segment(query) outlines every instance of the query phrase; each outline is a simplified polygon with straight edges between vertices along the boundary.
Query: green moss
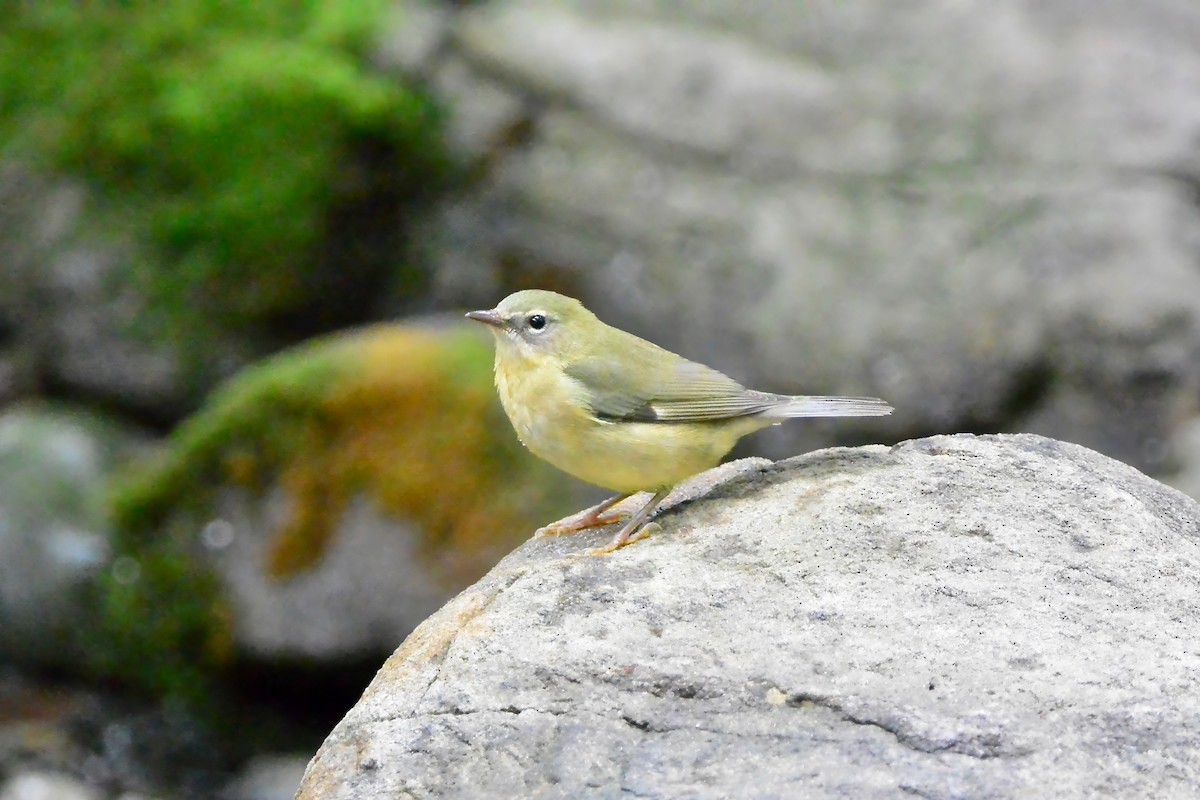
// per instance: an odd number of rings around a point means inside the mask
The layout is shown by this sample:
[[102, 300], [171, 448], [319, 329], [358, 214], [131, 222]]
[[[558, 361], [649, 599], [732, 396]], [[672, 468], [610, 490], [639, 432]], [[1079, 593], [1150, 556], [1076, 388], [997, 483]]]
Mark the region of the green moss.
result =
[[96, 626], [85, 633], [85, 647], [91, 671], [163, 698], [183, 701], [197, 708], [206, 707], [219, 692], [216, 676], [232, 656], [232, 634], [216, 576], [197, 566], [197, 560], [170, 542], [158, 542], [143, 548], [137, 554], [118, 557], [93, 587], [96, 597]]
[[182, 0], [170, 3], [19, 3], [8, 9], [0, 34], [0, 142], [7, 142], [5, 155], [82, 176], [102, 194], [108, 227], [149, 245], [149, 254], [126, 275], [147, 293], [160, 321], [182, 342], [204, 340], [197, 334], [212, 328], [273, 331], [281, 327], [321, 330], [361, 316], [362, 310], [329, 302], [331, 285], [344, 287], [337, 297], [370, 297], [383, 286], [419, 284], [416, 270], [393, 259], [399, 243], [385, 239], [369, 254], [347, 242], [347, 218], [401, 234], [403, 215], [449, 176], [435, 110], [425, 97], [367, 69], [365, 51], [392, 5], [387, 0], [229, 3], [218, 0]]
[[204, 509], [210, 503], [213, 489], [229, 482], [257, 485], [265, 472], [276, 470], [289, 459], [329, 386], [354, 369], [353, 336], [320, 340], [285, 352], [244, 370], [212, 396], [204, 410], [185, 421], [172, 435], [169, 445], [160, 455], [132, 468], [114, 486], [110, 501], [114, 526], [127, 536], [139, 537], [154, 531], [172, 514], [179, 515]]
[[217, 576], [209, 568], [195, 535], [207, 519], [215, 488], [237, 478], [257, 477], [260, 468], [238, 470], [240, 463], [277, 464], [284, 460], [325, 389], [353, 364], [343, 360], [345, 345], [336, 339], [294, 349], [246, 370], [212, 397], [205, 412], [192, 417], [177, 429], [168, 448], [117, 475], [108, 497], [108, 514], [114, 529], [112, 566], [94, 586], [97, 622], [84, 644], [93, 671], [156, 695], [182, 700], [199, 709], [209, 705], [220, 692], [218, 675], [233, 659], [232, 625]]

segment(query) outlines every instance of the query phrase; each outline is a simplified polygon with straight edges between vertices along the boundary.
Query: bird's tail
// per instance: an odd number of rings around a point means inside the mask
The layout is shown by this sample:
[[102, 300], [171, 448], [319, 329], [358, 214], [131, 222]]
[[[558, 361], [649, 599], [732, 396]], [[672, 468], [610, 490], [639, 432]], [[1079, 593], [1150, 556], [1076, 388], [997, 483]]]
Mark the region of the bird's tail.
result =
[[786, 401], [763, 412], [761, 416], [782, 418], [805, 417], [830, 417], [881, 416], [891, 414], [894, 408], [879, 398], [859, 397], [795, 396], [779, 398]]

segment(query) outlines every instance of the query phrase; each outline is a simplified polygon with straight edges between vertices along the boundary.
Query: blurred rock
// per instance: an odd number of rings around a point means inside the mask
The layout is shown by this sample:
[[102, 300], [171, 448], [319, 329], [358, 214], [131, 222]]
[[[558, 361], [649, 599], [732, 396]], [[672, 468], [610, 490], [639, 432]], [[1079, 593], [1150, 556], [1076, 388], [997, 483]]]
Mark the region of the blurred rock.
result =
[[[428, 236], [441, 299], [488, 307], [511, 289], [537, 285], [578, 295], [603, 317], [766, 390], [880, 395], [899, 409], [887, 423], [893, 435], [960, 429], [1028, 429], [1078, 441], [1149, 469], [1166, 469], [1154, 456], [1200, 395], [1200, 203], [1200, 6], [1180, 0], [1155, 0], [1134, 5], [1004, 0], [985, 9], [933, 0], [844, 4], [710, 2], [688, 5], [640, 0], [496, 0], [453, 15], [448, 43], [420, 66], [453, 108], [450, 137], [483, 168], [474, 190], [447, 203]], [[777, 456], [863, 430], [844, 422], [776, 428], [761, 435], [759, 445]]]
[[85, 591], [109, 556], [109, 536], [99, 493], [116, 465], [131, 455], [141, 440], [115, 424], [78, 409], [27, 406], [11, 407], [0, 413], [0, 661], [30, 664], [74, 665], [80, 659], [78, 629], [88, 623], [91, 599]]
[[[35, 676], [30, 670], [21, 675], [0, 665], [0, 778], [28, 773], [78, 776], [87, 786], [99, 788], [103, 797], [125, 800], [165, 798], [180, 800], [212, 800], [250, 754], [264, 746], [258, 724], [263, 723], [263, 707], [259, 707], [251, 722], [231, 716], [228, 709], [205, 708], [201, 719], [177, 706], [112, 691], [112, 686], [89, 686], [82, 682], [62, 683]], [[223, 713], [223, 732], [217, 733], [209, 724]], [[302, 715], [296, 715], [292, 724], [301, 724]], [[306, 733], [303, 739], [316, 739]], [[237, 729], [236, 737], [227, 732]]]
[[0, 772], [0, 776], [9, 776], [34, 767], [48, 771], [69, 772], [79, 767], [79, 758], [71, 758], [77, 751], [64, 721], [79, 710], [87, 701], [81, 698], [82, 692], [47, 686], [36, 681], [10, 664], [0, 662]]
[[244, 767], [240, 775], [227, 787], [221, 792], [221, 800], [292, 800], [299, 785], [308, 761], [308, 757], [296, 755], [259, 756]]
[[0, 800], [101, 800], [104, 796], [98, 789], [69, 776], [51, 773], [30, 771], [21, 773], [11, 778], [0, 787]]
[[[312, 659], [334, 663], [389, 652], [407, 633], [449, 597], [482, 574], [537, 527], [586, 503], [592, 492], [524, 452], [499, 407], [492, 384], [491, 337], [458, 320], [453, 325], [379, 326], [317, 341], [267, 360], [237, 376], [171, 436], [160, 454], [127, 476], [114, 493], [116, 524], [121, 533], [115, 565], [130, 568], [121, 580], [130, 595], [118, 605], [131, 615], [112, 622], [115, 633], [177, 629], [141, 619], [142, 610], [176, 605], [209, 607], [193, 636], [214, 643], [202, 653], [242, 654], [254, 659]], [[212, 573], [214, 596], [197, 597], [205, 585], [165, 586], [172, 599], [165, 599], [153, 575]], [[168, 641], [145, 641], [134, 652], [173, 653], [179, 648]]]
[[1170, 444], [1173, 453], [1179, 465], [1178, 471], [1170, 477], [1168, 482], [1177, 489], [1200, 501], [1200, 417], [1196, 417], [1180, 427], [1175, 438]]
[[[240, 722], [226, 709], [210, 707], [197, 714], [171, 703], [130, 702], [128, 697], [97, 693], [90, 706], [70, 719], [68, 729], [76, 748], [77, 770], [91, 782], [113, 790], [187, 798], [212, 798], [228, 780], [240, 755], [244, 758], [256, 743], [254, 725], [244, 717]], [[220, 713], [236, 735], [216, 731], [211, 724]]]
[[209, 553], [208, 560], [221, 577], [232, 612], [238, 645], [255, 658], [347, 659], [390, 649], [460, 587], [431, 568], [421, 551], [422, 533], [417, 525], [382, 514], [367, 497], [354, 497], [334, 523], [336, 529], [318, 562], [287, 577], [270, 574], [269, 567], [275, 533], [285, 525], [295, 501], [277, 487], [264, 496], [236, 490], [224, 491], [215, 506], [213, 518], [199, 533]]
[[161, 420], [181, 411], [194, 391], [173, 347], [163, 341], [151, 341], [141, 317], [146, 311], [135, 286], [118, 279], [118, 272], [133, 254], [117, 235], [100, 236], [87, 216], [88, 193], [80, 184], [42, 179], [14, 166], [0, 167], [0, 263], [0, 320], [9, 327], [14, 350], [22, 354], [22, 364], [33, 366], [38, 379], [81, 396], [148, 413]]
[[420, 75], [435, 60], [447, 37], [451, 12], [449, 5], [433, 0], [410, 0], [401, 6], [396, 6], [386, 33], [380, 37], [380, 43], [376, 53], [376, 64], [379, 68], [411, 75]]
[[606, 558], [584, 554], [607, 533], [537, 539], [524, 545], [417, 629], [386, 663], [360, 701], [330, 735], [307, 770], [298, 800], [397, 797], [791, 797], [833, 798], [970, 797], [1054, 797], [1186, 797], [1200, 781], [1200, 680], [1193, 643], [1200, 602], [1200, 505], [1123, 464], [1077, 446], [1030, 435], [974, 437], [960, 434], [865, 448], [825, 450], [771, 465], [752, 465], [730, 481], [706, 474], [658, 516], [661, 531]]

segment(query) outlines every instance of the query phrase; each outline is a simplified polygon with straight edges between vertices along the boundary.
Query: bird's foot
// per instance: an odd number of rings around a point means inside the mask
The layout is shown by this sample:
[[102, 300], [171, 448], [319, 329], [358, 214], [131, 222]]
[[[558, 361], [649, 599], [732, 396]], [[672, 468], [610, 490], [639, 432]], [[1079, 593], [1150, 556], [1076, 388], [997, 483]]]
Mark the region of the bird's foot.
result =
[[631, 495], [618, 495], [595, 506], [577, 518], [560, 521], [540, 528], [535, 532], [535, 536], [553, 536], [573, 533], [596, 527], [600, 527], [615, 523], [625, 519], [627, 515], [611, 511], [608, 509]]
[[535, 535], [540, 537], [545, 536], [555, 536], [569, 534], [597, 527], [601, 527], [622, 521], [628, 515], [612, 512], [602, 514], [586, 516], [573, 521], [569, 520], [553, 523], [536, 530]]
[[588, 555], [596, 556], [609, 554], [625, 546], [641, 540], [653, 534], [661, 532], [662, 526], [657, 522], [650, 522], [625, 537], [620, 532], [606, 545], [586, 551]]
[[589, 551], [589, 555], [602, 555], [610, 553], [626, 545], [646, 537], [653, 531], [661, 528], [657, 523], [647, 522], [651, 514], [665, 498], [669, 491], [667, 487], [656, 492], [644, 506], [636, 513], [626, 523], [606, 546]]

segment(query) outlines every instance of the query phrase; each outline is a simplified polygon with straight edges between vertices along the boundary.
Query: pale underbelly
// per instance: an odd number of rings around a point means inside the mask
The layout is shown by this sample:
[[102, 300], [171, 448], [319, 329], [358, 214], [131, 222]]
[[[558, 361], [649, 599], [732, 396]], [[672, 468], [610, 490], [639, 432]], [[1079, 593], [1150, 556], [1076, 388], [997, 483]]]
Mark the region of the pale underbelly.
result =
[[741, 426], [688, 423], [669, 424], [628, 422], [614, 423], [589, 419], [563, 426], [553, 426], [533, 419], [519, 433], [528, 448], [538, 456], [579, 479], [616, 492], [625, 493], [669, 487], [692, 475], [715, 466], [748, 428]]

